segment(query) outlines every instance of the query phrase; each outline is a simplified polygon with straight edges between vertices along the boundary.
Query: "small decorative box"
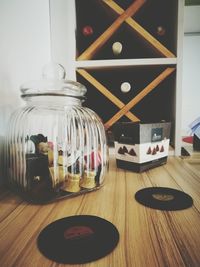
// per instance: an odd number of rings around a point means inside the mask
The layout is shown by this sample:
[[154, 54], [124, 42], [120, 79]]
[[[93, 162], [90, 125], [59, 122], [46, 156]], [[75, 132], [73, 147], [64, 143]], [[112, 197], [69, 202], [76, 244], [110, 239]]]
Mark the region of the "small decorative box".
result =
[[141, 172], [146, 170], [166, 163], [168, 154], [170, 138], [170, 132], [171, 124], [170, 122], [148, 123], [121, 122], [116, 124], [113, 129], [115, 142], [115, 152], [117, 167], [120, 168]]

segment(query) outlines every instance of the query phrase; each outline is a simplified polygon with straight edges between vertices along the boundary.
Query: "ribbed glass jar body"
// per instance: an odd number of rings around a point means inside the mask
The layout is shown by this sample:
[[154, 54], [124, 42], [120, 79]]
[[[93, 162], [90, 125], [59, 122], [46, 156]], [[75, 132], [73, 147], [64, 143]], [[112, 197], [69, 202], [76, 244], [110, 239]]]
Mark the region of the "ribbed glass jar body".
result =
[[99, 117], [91, 110], [82, 106], [80, 99], [72, 96], [44, 95], [39, 95], [25, 96], [26, 105], [14, 113], [11, 119], [7, 136], [7, 180], [9, 185], [20, 192], [31, 201], [41, 202], [82, 193], [97, 189], [103, 184], [107, 167], [108, 158], [106, 137], [104, 127]]

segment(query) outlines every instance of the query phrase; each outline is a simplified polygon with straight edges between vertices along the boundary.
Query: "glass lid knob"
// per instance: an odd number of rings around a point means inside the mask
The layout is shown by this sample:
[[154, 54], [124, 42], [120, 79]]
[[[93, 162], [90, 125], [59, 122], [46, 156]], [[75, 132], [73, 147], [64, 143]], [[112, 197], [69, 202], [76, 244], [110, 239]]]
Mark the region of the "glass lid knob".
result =
[[63, 66], [57, 63], [51, 62], [47, 64], [43, 67], [42, 74], [43, 79], [52, 80], [61, 80], [65, 79], [65, 74], [66, 76], [65, 70]]

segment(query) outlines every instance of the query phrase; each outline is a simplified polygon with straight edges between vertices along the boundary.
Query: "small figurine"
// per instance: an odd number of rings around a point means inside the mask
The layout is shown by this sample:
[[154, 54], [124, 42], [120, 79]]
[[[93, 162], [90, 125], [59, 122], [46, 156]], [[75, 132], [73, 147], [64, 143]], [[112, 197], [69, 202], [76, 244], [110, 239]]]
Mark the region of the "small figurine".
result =
[[96, 176], [96, 172], [92, 171], [85, 171], [84, 174], [84, 176], [82, 180], [81, 181], [80, 186], [83, 188], [91, 189], [95, 187], [96, 187], [95, 176]]
[[68, 192], [79, 192], [81, 190], [80, 183], [80, 178], [81, 178], [80, 174], [76, 174], [68, 173], [68, 175], [66, 181], [63, 186], [62, 189]]

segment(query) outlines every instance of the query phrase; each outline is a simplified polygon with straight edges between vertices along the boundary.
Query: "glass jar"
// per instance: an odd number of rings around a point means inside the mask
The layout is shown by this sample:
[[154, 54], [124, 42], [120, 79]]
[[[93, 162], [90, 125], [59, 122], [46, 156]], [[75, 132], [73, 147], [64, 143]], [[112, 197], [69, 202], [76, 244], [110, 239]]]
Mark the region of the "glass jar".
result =
[[101, 120], [94, 111], [82, 105], [87, 90], [84, 86], [77, 82], [64, 80], [65, 72], [61, 65], [50, 64], [45, 67], [43, 73], [43, 79], [37, 82], [29, 82], [21, 86], [22, 98], [25, 102], [25, 106], [14, 112], [11, 119], [7, 136], [7, 179], [9, 186], [22, 194], [27, 200], [41, 202], [83, 193], [100, 188], [103, 185], [108, 162], [107, 143], [104, 127]]

